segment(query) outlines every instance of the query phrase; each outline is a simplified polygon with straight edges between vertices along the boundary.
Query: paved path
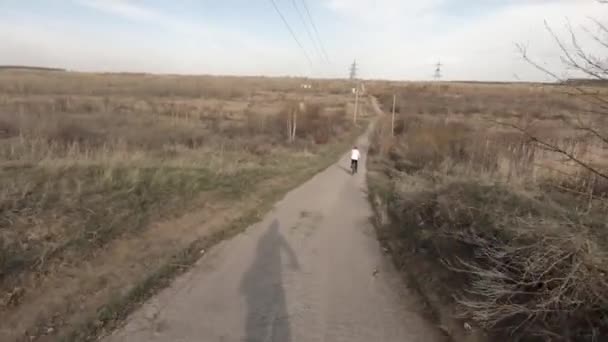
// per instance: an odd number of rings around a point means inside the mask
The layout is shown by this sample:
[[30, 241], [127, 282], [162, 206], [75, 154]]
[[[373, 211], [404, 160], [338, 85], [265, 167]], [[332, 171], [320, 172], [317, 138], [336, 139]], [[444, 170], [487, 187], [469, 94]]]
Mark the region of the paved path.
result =
[[[349, 161], [347, 155], [337, 163], [287, 195], [263, 220], [238, 236], [215, 247], [196, 264], [191, 271], [176, 280], [172, 286], [159, 294], [128, 319], [125, 327], [106, 338], [106, 342], [141, 342], [164, 341], [230, 342], [235, 341], [258, 342], [433, 342], [442, 340], [436, 329], [419, 315], [419, 303], [408, 291], [387, 257], [383, 255], [370, 220], [372, 212], [366, 197], [365, 163], [360, 164], [360, 174], [353, 176], [348, 174]], [[369, 140], [364, 135], [358, 144], [365, 157]]]

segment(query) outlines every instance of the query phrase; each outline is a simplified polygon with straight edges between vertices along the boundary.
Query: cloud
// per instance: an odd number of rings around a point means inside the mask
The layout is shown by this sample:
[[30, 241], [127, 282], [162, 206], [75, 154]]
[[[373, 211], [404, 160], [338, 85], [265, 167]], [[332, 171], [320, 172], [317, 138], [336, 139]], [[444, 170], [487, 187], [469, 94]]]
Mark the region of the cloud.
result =
[[[509, 0], [487, 5], [493, 1], [488, 0], [483, 10], [478, 8], [479, 0], [464, 0], [459, 2], [435, 0], [422, 4], [412, 1], [372, 0], [327, 0], [326, 5], [340, 15], [366, 25], [354, 25], [348, 34], [356, 38], [359, 43], [355, 45], [344, 44], [340, 50], [346, 55], [350, 55], [344, 63], [356, 56], [360, 63], [361, 70], [364, 76], [397, 79], [429, 79], [433, 74], [435, 62], [442, 60], [445, 77], [449, 79], [508, 80], [522, 79], [531, 80], [547, 80], [545, 75], [523, 62], [515, 47], [516, 43], [528, 44], [530, 55], [560, 73], [565, 71], [559, 59], [560, 51], [543, 25], [545, 20], [552, 24], [559, 36], [568, 36], [563, 28], [568, 19], [576, 27], [589, 22], [588, 17], [604, 13], [608, 6], [589, 1], [577, 0], [562, 1], [558, 0]], [[587, 39], [584, 45], [593, 49], [593, 44]], [[585, 37], [584, 31], [577, 30], [580, 37]], [[336, 42], [347, 41], [344, 36]]]
[[[173, 17], [151, 7], [139, 5], [132, 1], [126, 0], [75, 0], [76, 4], [107, 14], [117, 16], [130, 21], [142, 23], [148, 23], [171, 33], [190, 37], [194, 36], [203, 39], [212, 37], [214, 32], [210, 27], [199, 23], [194, 23], [182, 20], [181, 18]], [[214, 40], [209, 40], [212, 45]]]
[[517, 74], [521, 79], [546, 80], [546, 75], [542, 74], [522, 61], [519, 53], [514, 46], [518, 43], [528, 46], [530, 56], [559, 73], [566, 71], [560, 60], [561, 51], [546, 28], [544, 22], [549, 23], [559, 37], [569, 37], [564, 25], [568, 20], [577, 28], [576, 32], [583, 43], [590, 51], [594, 51], [594, 45], [580, 27], [589, 23], [588, 17], [596, 14], [604, 8], [598, 4], [573, 0], [568, 2], [564, 1], [547, 1], [515, 2], [511, 5], [475, 21], [464, 25], [458, 29], [436, 40], [434, 45], [439, 54], [454, 57], [454, 78], [464, 78], [470, 75], [478, 79], [508, 79], [510, 75]]
[[105, 13], [121, 17], [134, 22], [147, 23], [174, 36], [173, 41], [184, 44], [179, 48], [184, 48], [184, 52], [188, 51], [192, 53], [192, 46], [197, 46], [196, 51], [203, 52], [207, 55], [217, 56], [222, 60], [230, 60], [238, 49], [263, 54], [264, 51], [276, 51], [277, 49], [267, 42], [261, 40], [247, 31], [229, 26], [216, 26], [202, 22], [193, 22], [180, 17], [170, 15], [152, 7], [139, 5], [134, 0], [75, 0], [77, 4]]
[[162, 14], [149, 8], [141, 6], [129, 1], [123, 0], [75, 0], [75, 3], [94, 9], [108, 13], [118, 15], [129, 19], [147, 21], [156, 20], [154, 19], [162, 18]]
[[72, 26], [68, 23], [57, 21], [50, 21], [42, 17], [35, 16], [27, 17], [22, 15], [13, 19], [4, 18], [0, 22], [0, 46], [4, 52], [0, 56], [0, 64], [39, 65], [81, 70], [112, 71], [116, 70], [145, 71], [152, 70], [167, 71], [162, 66], [168, 62], [167, 56], [163, 56], [161, 49], [155, 46], [141, 43], [133, 44], [136, 39], [126, 34], [119, 38], [107, 36], [98, 36], [93, 32]]
[[[151, 8], [132, 6], [124, 1], [86, 1], [86, 5], [80, 0], [79, 5], [114, 16], [118, 16], [136, 23], [117, 32], [102, 24], [89, 25], [31, 13], [14, 11], [4, 17], [0, 16], [0, 64], [37, 65], [57, 67], [85, 71], [121, 71], [171, 73], [254, 74], [277, 75], [303, 72], [302, 63], [291, 47], [277, 46], [256, 38], [245, 32], [208, 26], [181, 20], [163, 14]], [[167, 35], [150, 34], [150, 27], [142, 27], [141, 22], [149, 23]]]
[[407, 17], [408, 19], [417, 18], [423, 15], [429, 15], [440, 6], [446, 2], [446, 0], [427, 0], [423, 1], [401, 0], [328, 0], [326, 6], [340, 15], [349, 16], [353, 19], [370, 24], [376, 24], [391, 25], [397, 18], [397, 22], [401, 22], [403, 17]]
[[[560, 73], [564, 71], [559, 59], [559, 50], [544, 27], [544, 20], [548, 21], [560, 36], [566, 36], [564, 26], [568, 19], [582, 36], [586, 35], [578, 28], [591, 16], [599, 18], [608, 8], [591, 0], [363, 0], [316, 0], [313, 16], [320, 18], [318, 25], [332, 64], [316, 62], [312, 70], [269, 6], [268, 16], [257, 21], [274, 20], [277, 29], [269, 34], [259, 27], [241, 26], [215, 18], [213, 22], [205, 21], [204, 16], [195, 20], [165, 10], [167, 3], [153, 7], [150, 2], [122, 0], [72, 0], [70, 8], [66, 8], [65, 13], [85, 9], [96, 15], [88, 23], [45, 15], [36, 15], [26, 7], [10, 12], [0, 10], [0, 64], [38, 64], [83, 70], [234, 74], [301, 75], [345, 77], [352, 59], [358, 58], [362, 77], [418, 80], [431, 78], [437, 61], [442, 60], [446, 79], [511, 80], [517, 78], [528, 80], [546, 80], [545, 76], [522, 61], [515, 48], [515, 43], [528, 44], [530, 55]], [[589, 39], [582, 39], [583, 46], [595, 48]], [[289, 18], [290, 12], [290, 7], [282, 6]], [[305, 42], [305, 31], [297, 31]], [[120, 26], [113, 25], [120, 19]]]

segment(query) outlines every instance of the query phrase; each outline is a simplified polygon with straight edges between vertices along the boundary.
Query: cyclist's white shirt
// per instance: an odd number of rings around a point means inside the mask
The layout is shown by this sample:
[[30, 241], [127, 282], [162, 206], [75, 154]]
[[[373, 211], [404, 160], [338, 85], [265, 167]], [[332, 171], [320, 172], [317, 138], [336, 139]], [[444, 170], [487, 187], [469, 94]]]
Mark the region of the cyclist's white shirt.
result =
[[353, 149], [351, 153], [351, 160], [357, 160], [357, 162], [360, 158], [360, 154], [359, 150], [355, 149]]

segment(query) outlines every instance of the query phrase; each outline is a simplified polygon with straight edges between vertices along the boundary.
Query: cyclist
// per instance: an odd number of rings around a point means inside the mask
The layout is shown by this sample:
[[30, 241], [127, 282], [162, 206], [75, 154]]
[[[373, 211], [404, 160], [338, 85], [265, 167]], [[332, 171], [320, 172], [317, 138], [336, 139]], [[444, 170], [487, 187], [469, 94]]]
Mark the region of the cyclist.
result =
[[354, 146], [351, 152], [351, 169], [353, 174], [356, 173], [357, 173], [358, 167], [358, 162], [360, 158], [360, 152], [357, 147], [358, 146]]

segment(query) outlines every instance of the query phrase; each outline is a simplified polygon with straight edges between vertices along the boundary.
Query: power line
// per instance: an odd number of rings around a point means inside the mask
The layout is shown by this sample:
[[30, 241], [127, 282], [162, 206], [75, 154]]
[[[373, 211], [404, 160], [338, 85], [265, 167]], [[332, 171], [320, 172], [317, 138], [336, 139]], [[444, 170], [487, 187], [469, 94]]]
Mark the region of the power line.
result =
[[270, 0], [274, 8], [286, 26], [292, 36], [292, 37], [301, 49], [304, 55], [308, 61], [311, 66], [313, 64], [311, 59], [306, 50], [298, 39], [285, 17], [280, 10], [277, 5], [275, 1], [276, 0]]
[[296, 10], [299, 16], [299, 17], [303, 24], [306, 32], [309, 38], [312, 42], [316, 52], [323, 58], [323, 57], [320, 50], [318, 46], [318, 44], [310, 30], [302, 13], [297, 5], [297, 0], [292, 0], [293, 6]]
[[320, 35], [316, 25], [312, 17], [306, 0], [301, 0], [301, 1], [304, 6], [305, 10], [313, 28], [317, 38], [319, 44], [327, 62], [330, 62], [329, 59], [327, 52], [320, 37]]

